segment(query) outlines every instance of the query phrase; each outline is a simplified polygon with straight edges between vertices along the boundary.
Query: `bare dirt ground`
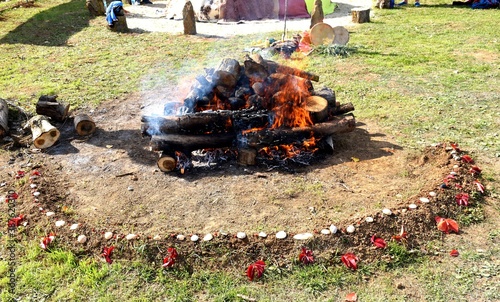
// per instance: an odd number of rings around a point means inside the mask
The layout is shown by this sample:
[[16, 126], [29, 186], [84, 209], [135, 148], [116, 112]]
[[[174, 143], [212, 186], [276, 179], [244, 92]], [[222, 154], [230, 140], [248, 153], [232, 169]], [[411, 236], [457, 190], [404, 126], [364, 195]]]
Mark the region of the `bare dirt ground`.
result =
[[[335, 138], [335, 153], [317, 159], [312, 165], [303, 167], [271, 168], [263, 164], [251, 167], [240, 166], [233, 160], [213, 166], [199, 166], [185, 174], [160, 172], [156, 166], [157, 155], [149, 150], [149, 139], [141, 137], [140, 116], [163, 101], [155, 96], [163, 93], [147, 92], [132, 94], [123, 99], [111, 100], [90, 111], [86, 110], [97, 124], [98, 130], [89, 137], [77, 137], [71, 120], [57, 125], [62, 134], [57, 144], [43, 151], [36, 150], [31, 146], [14, 147], [10, 142], [1, 147], [10, 151], [1, 153], [0, 179], [2, 195], [14, 188], [20, 195], [17, 204], [17, 211], [25, 215], [28, 223], [25, 230], [28, 235], [39, 236], [39, 232], [57, 231], [59, 241], [79, 251], [84, 250], [99, 256], [103, 245], [111, 244], [122, 245], [122, 257], [127, 255], [127, 244], [123, 237], [130, 233], [138, 234], [140, 239], [146, 241], [158, 235], [159, 241], [184, 245], [185, 250], [201, 248], [192, 242], [179, 242], [172, 235], [178, 234], [203, 236], [208, 233], [216, 235], [214, 244], [243, 250], [243, 254], [231, 256], [254, 259], [263, 253], [272, 258], [296, 252], [295, 245], [300, 244], [290, 238], [294, 234], [308, 232], [315, 234], [315, 243], [331, 256], [335, 247], [364, 254], [377, 255], [368, 239], [375, 233], [388, 239], [397, 234], [403, 224], [411, 236], [407, 239], [411, 247], [418, 247], [427, 240], [438, 236], [434, 216], [451, 216], [460, 211], [453, 200], [458, 189], [446, 190], [439, 189], [444, 177], [454, 169], [459, 173], [457, 180], [467, 191], [474, 191], [468, 164], [453, 161], [444, 146], [431, 147], [421, 152], [405, 150], [396, 144], [393, 137], [389, 137], [373, 122], [359, 120], [355, 131]], [[320, 231], [334, 224], [340, 231], [334, 235], [321, 235]], [[273, 235], [282, 229], [289, 234], [288, 239], [278, 242]], [[77, 244], [75, 238], [78, 234], [86, 234], [89, 240], [84, 246]], [[234, 239], [234, 233], [245, 231], [251, 237], [246, 240]], [[112, 231], [115, 235], [111, 241], [105, 241], [102, 235], [105, 231]], [[29, 175], [35, 170], [41, 171], [42, 177], [29, 181]], [[265, 240], [251, 236], [263, 231], [271, 235]], [[354, 234], [346, 234], [346, 227], [351, 224], [357, 228]], [[67, 221], [64, 227], [56, 228], [54, 223], [58, 220]], [[17, 171], [27, 171], [27, 176], [16, 178]], [[393, 215], [382, 215], [383, 208], [391, 209]], [[68, 229], [70, 224], [81, 224], [76, 231]], [[419, 207], [415, 210], [407, 210], [411, 202]], [[150, 253], [152, 258], [161, 257], [156, 250]], [[421, 197], [430, 198], [430, 203], [419, 202]], [[365, 221], [367, 216], [375, 218], [372, 224]], [[46, 212], [55, 212], [55, 216], [47, 217]], [[436, 198], [429, 195], [430, 191], [437, 192]], [[35, 200], [34, 191], [40, 192], [40, 196]]]

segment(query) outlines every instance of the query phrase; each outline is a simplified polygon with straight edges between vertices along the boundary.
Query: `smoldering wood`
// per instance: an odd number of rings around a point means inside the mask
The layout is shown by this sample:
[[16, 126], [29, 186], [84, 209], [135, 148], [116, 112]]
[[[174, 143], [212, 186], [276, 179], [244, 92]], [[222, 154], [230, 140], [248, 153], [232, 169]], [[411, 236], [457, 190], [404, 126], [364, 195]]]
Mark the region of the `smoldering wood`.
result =
[[217, 148], [232, 147], [236, 136], [234, 133], [225, 133], [221, 134], [190, 135], [174, 134], [169, 134], [153, 135], [151, 138], [151, 146], [153, 151], [163, 151], [168, 154], [171, 154], [172, 152], [179, 151], [187, 155], [195, 150], [211, 148]]
[[57, 95], [41, 95], [36, 105], [36, 113], [39, 115], [44, 115], [50, 117], [52, 120], [60, 122], [64, 121], [67, 118], [70, 106], [69, 104], [65, 104], [61, 102], [57, 101]]
[[270, 60], [266, 60], [267, 64], [269, 67], [269, 71], [272, 73], [282, 73], [292, 75], [313, 81], [318, 82], [319, 80], [319, 76], [315, 74], [299, 69], [292, 67], [280, 64]]
[[162, 133], [178, 133], [195, 134], [227, 132], [233, 132], [240, 127], [246, 126], [255, 127], [263, 126], [269, 121], [269, 112], [265, 110], [245, 109], [235, 111], [229, 110], [209, 111], [194, 113], [171, 117], [159, 116], [141, 116], [142, 127], [142, 134], [146, 136]]
[[252, 166], [256, 164], [257, 149], [243, 148], [242, 149], [238, 149], [238, 156], [237, 160], [239, 164], [246, 166]]
[[321, 137], [350, 132], [355, 129], [355, 117], [351, 114], [340, 117], [337, 117], [329, 121], [322, 123], [318, 123], [307, 127], [293, 128], [287, 128], [267, 129], [244, 133], [242, 140], [241, 138], [242, 147], [248, 147], [258, 149], [268, 146], [285, 145], [313, 137]]
[[95, 132], [96, 128], [95, 122], [93, 121], [91, 117], [86, 114], [79, 114], [74, 117], [74, 125], [75, 129], [78, 134], [78, 135], [83, 136], [89, 135]]
[[3, 99], [0, 99], [0, 138], [5, 136], [9, 131], [8, 122], [8, 106], [7, 102]]
[[42, 149], [47, 148], [51, 146], [56, 143], [59, 138], [60, 134], [59, 130], [52, 125], [49, 121], [48, 117], [41, 115], [37, 115], [30, 119], [26, 124], [25, 128], [29, 127], [32, 133], [33, 143], [36, 148]]

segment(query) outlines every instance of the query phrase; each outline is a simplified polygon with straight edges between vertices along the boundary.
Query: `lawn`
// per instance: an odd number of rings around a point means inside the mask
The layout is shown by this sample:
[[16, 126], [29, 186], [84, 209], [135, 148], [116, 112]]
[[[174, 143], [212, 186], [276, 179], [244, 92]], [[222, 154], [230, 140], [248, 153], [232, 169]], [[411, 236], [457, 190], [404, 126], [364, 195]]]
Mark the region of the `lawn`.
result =
[[[141, 256], [134, 260], [117, 260], [110, 266], [97, 256], [79, 255], [58, 245], [49, 252], [40, 249], [38, 239], [24, 237], [15, 246], [17, 260], [16, 267], [15, 297], [25, 301], [252, 301], [343, 301], [347, 293], [356, 292], [360, 301], [500, 301], [500, 212], [498, 180], [500, 176], [500, 39], [498, 32], [499, 9], [477, 10], [451, 6], [451, 1], [434, 0], [422, 2], [422, 6], [373, 11], [372, 22], [348, 27], [350, 34], [350, 56], [295, 55], [293, 63], [321, 75], [323, 84], [336, 92], [337, 98], [355, 104], [357, 120], [374, 122], [406, 149], [418, 150], [437, 142], [457, 142], [481, 164], [487, 189], [484, 202], [476, 212], [465, 213], [461, 223], [467, 227], [460, 235], [431, 241], [420, 252], [410, 251], [400, 245], [388, 244], [387, 255], [394, 261], [362, 264], [355, 273], [342, 266], [339, 258], [332, 262], [319, 260], [312, 266], [295, 265], [283, 267], [271, 262], [262, 279], [250, 283], [245, 276], [246, 267], [225, 266], [222, 270], [195, 269], [185, 266], [167, 270]], [[91, 18], [82, 1], [39, 0], [29, 7], [22, 7], [13, 2], [0, 2], [0, 97], [33, 113], [39, 96], [45, 94], [57, 94], [74, 108], [93, 108], [108, 101], [160, 87], [166, 83], [175, 83], [187, 75], [197, 74], [204, 67], [213, 65], [228, 55], [243, 59], [243, 48], [255, 41], [269, 36], [280, 37], [281, 33], [253, 35], [222, 39], [152, 33], [116, 34], [106, 29], [101, 18]], [[0, 285], [2, 301], [9, 301], [9, 270], [6, 229], [1, 229]], [[457, 248], [461, 255], [454, 259], [447, 253]]]

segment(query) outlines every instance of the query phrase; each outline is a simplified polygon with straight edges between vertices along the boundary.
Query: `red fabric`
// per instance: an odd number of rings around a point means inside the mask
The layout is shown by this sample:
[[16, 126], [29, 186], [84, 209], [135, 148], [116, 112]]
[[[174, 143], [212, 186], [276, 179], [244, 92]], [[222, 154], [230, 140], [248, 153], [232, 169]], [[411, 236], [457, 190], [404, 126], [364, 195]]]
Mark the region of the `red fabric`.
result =
[[274, 6], [273, 1], [267, 0], [226, 0], [221, 6], [221, 19], [228, 21], [235, 21], [244, 20], [248, 21], [253, 20], [268, 19], [277, 18], [277, 16], [273, 16], [273, 10]]
[[[310, 16], [307, 10], [307, 8], [304, 0], [288, 0], [287, 13], [287, 18], [309, 18]], [[280, 19], [284, 19], [285, 9], [285, 0], [279, 0], [279, 15]]]

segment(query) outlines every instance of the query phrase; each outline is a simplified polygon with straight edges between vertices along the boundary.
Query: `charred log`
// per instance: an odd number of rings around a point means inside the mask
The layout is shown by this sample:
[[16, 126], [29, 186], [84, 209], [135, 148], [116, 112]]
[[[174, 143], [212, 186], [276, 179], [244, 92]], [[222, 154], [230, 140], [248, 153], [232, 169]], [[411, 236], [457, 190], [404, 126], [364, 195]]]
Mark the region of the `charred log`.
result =
[[152, 151], [163, 151], [168, 154], [171, 154], [176, 151], [179, 151], [187, 155], [188, 154], [195, 150], [210, 148], [217, 148], [232, 147], [235, 138], [235, 134], [229, 133], [225, 133], [221, 134], [191, 135], [169, 134], [153, 135], [151, 138]]
[[39, 115], [44, 115], [51, 118], [52, 120], [62, 122], [67, 118], [69, 109], [69, 105], [61, 103], [57, 101], [57, 95], [47, 96], [49, 95], [42, 95], [39, 99], [36, 105], [36, 113]]

